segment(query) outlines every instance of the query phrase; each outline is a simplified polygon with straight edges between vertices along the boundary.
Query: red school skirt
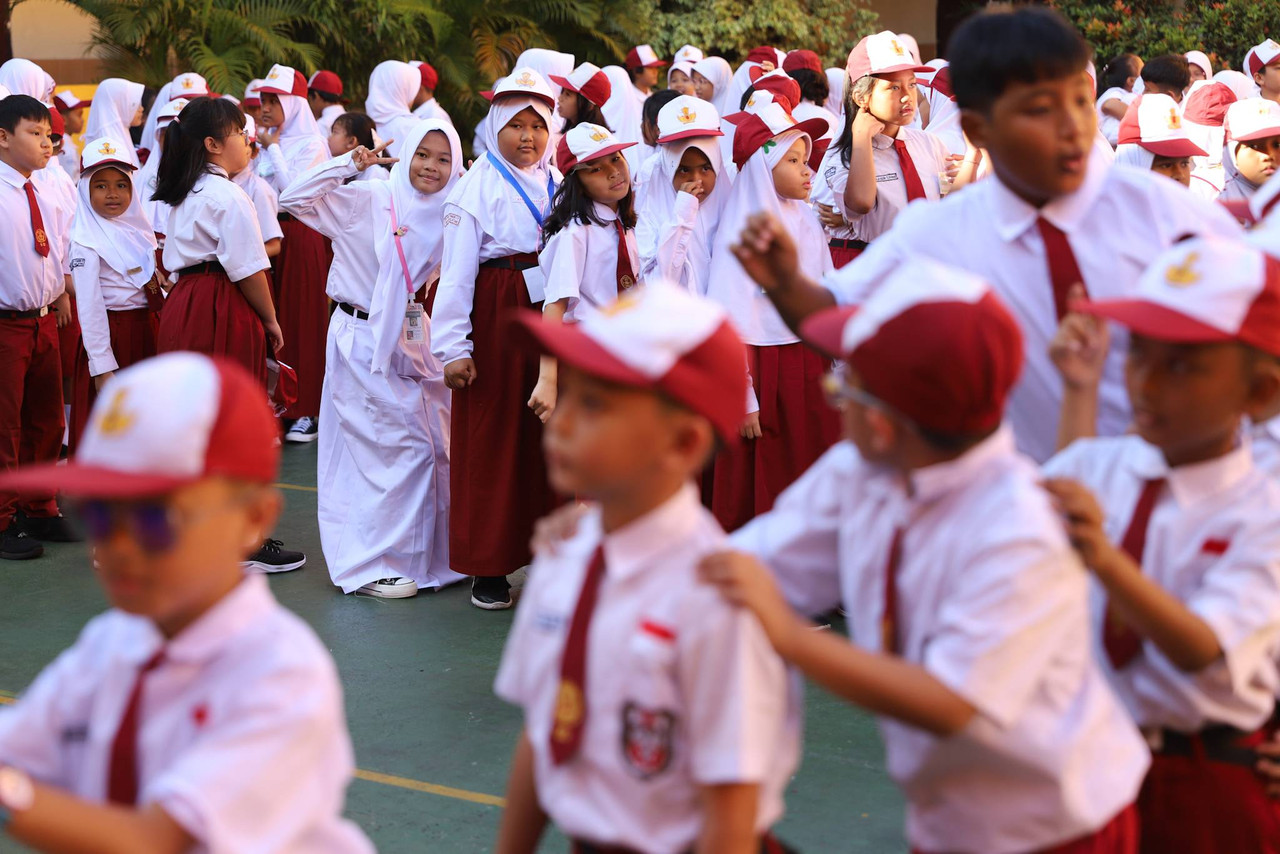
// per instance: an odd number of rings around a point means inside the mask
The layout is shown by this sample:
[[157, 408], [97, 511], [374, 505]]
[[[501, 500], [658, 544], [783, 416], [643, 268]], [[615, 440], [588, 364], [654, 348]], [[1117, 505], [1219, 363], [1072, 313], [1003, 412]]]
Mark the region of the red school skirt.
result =
[[[1137, 807], [1130, 805], [1117, 814], [1112, 820], [1095, 832], [1057, 845], [1027, 854], [1139, 854], [1139, 821]], [[1167, 854], [1172, 854], [1183, 849], [1168, 849]], [[911, 854], [926, 854], [914, 848]]]
[[741, 441], [738, 445], [720, 452], [715, 459], [711, 503], [714, 514], [726, 531], [734, 531], [759, 514], [770, 510], [778, 495], [838, 439], [840, 431], [839, 415], [827, 402], [821, 386], [821, 377], [830, 367], [830, 362], [802, 343], [772, 346], [747, 346], [748, 361], [760, 409], [761, 438]]
[[830, 239], [829, 244], [829, 250], [835, 269], [840, 269], [860, 256], [867, 249], [868, 244], [862, 240], [844, 239]]
[[[156, 354], [157, 316], [149, 308], [107, 312], [112, 351], [121, 370]], [[97, 394], [96, 384], [89, 371], [89, 362], [87, 352], [81, 339], [74, 354], [74, 368], [71, 400], [70, 441], [69, 450], [73, 454], [84, 429]]]
[[81, 329], [78, 318], [78, 309], [74, 295], [69, 295], [69, 322], [58, 330], [61, 370], [64, 385], [74, 377], [76, 352], [81, 346]]
[[288, 215], [281, 215], [280, 222], [283, 237], [279, 254], [273, 260], [273, 290], [278, 318], [285, 344], [277, 354], [278, 360], [294, 367], [298, 378], [298, 399], [283, 415], [290, 419], [318, 415], [325, 368], [326, 343], [330, 316], [326, 285], [332, 254], [329, 242], [319, 233]]
[[240, 290], [218, 266], [210, 271], [181, 275], [166, 300], [160, 319], [156, 342], [156, 352], [191, 351], [224, 357], [241, 364], [266, 388], [267, 380], [267, 347], [265, 333], [261, 321]]
[[477, 277], [471, 314], [473, 353], [478, 378], [467, 388], [452, 392], [450, 463], [450, 564], [454, 571], [473, 576], [506, 576], [532, 561], [529, 543], [534, 523], [554, 507], [555, 497], [548, 483], [542, 445], [543, 424], [527, 405], [539, 372], [539, 354], [521, 345], [508, 326], [515, 309], [541, 308], [531, 302], [521, 269], [536, 264], [535, 254], [511, 256], [482, 264]]

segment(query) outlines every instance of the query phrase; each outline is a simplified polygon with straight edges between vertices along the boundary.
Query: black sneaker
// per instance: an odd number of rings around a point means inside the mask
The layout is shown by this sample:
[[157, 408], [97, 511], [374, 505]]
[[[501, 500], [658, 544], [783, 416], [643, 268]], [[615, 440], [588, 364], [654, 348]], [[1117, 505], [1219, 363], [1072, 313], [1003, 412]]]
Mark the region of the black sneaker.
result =
[[9, 560], [27, 560], [42, 557], [44, 550], [43, 544], [37, 539], [31, 536], [15, 519], [0, 534], [0, 559]]
[[283, 549], [281, 540], [267, 539], [257, 551], [241, 564], [245, 571], [270, 574], [287, 572], [298, 569], [305, 565], [306, 557], [303, 553]]
[[506, 577], [476, 577], [473, 581], [471, 597], [471, 602], [475, 607], [485, 610], [504, 610], [512, 607], [512, 599], [510, 591], [510, 585]]
[[292, 443], [310, 443], [318, 440], [318, 418], [305, 416], [296, 420], [284, 437], [285, 441]]
[[83, 541], [83, 537], [76, 531], [68, 519], [61, 515], [50, 517], [32, 517], [22, 514], [21, 528], [30, 536], [43, 542], [60, 543], [78, 543]]

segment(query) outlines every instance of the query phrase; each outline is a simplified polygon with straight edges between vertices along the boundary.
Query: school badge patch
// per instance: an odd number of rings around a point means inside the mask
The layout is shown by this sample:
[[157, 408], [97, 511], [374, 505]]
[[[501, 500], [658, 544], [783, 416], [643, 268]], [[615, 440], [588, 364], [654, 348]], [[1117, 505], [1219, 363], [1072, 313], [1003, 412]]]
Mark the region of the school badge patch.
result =
[[642, 780], [647, 780], [665, 771], [671, 765], [676, 719], [673, 712], [660, 709], [650, 709], [628, 702], [623, 709], [622, 751], [625, 762], [629, 770]]

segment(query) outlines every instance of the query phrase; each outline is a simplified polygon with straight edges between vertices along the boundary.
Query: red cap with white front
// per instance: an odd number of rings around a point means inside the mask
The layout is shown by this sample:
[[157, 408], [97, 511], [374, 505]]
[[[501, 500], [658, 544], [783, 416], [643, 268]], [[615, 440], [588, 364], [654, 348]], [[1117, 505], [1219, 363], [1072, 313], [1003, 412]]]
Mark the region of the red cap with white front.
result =
[[55, 94], [56, 105], [61, 112], [69, 112], [77, 109], [88, 108], [91, 104], [92, 100], [82, 100], [69, 90]]
[[561, 139], [557, 148], [557, 167], [566, 175], [580, 164], [632, 147], [637, 143], [619, 142], [608, 129], [602, 126], [584, 122], [569, 130]]
[[1235, 102], [1228, 108], [1226, 116], [1226, 128], [1229, 139], [1238, 142], [1247, 142], [1280, 135], [1280, 104], [1263, 98], [1252, 98]]
[[122, 146], [112, 139], [104, 137], [86, 143], [81, 156], [81, 172], [86, 174], [94, 169], [109, 166], [121, 169], [127, 172], [132, 172], [136, 168], [129, 159], [129, 153], [123, 150]]
[[588, 62], [583, 62], [567, 76], [549, 75], [547, 79], [563, 88], [579, 94], [591, 103], [602, 108], [612, 95], [611, 84], [606, 74], [597, 66]]
[[573, 325], [546, 324], [538, 312], [522, 310], [517, 320], [547, 352], [559, 360], [607, 382], [659, 391], [696, 413], [707, 418], [724, 441], [735, 444], [744, 414], [747, 390], [746, 351], [722, 306], [661, 279], [627, 293], [612, 305], [591, 313]]
[[308, 81], [308, 89], [333, 95], [339, 97], [343, 94], [343, 84], [339, 76], [334, 72], [326, 70], [317, 70]]
[[1186, 343], [1240, 342], [1280, 357], [1280, 261], [1247, 243], [1224, 238], [1210, 237], [1182, 241], [1158, 257], [1142, 276], [1131, 299], [1082, 302], [1074, 307], [1079, 311], [1112, 319], [1135, 333], [1163, 341]]
[[935, 69], [917, 63], [908, 48], [894, 32], [884, 31], [863, 38], [849, 54], [846, 69], [852, 81], [856, 81], [862, 77], [870, 75], [884, 75], [907, 70], [924, 73], [931, 73]]
[[1118, 144], [1135, 144], [1159, 156], [1176, 157], [1205, 156], [1206, 152], [1191, 140], [1182, 124], [1182, 120], [1177, 103], [1168, 95], [1148, 93], [1140, 96], [1129, 108], [1119, 127]]
[[555, 108], [557, 100], [550, 86], [540, 73], [533, 68], [525, 66], [517, 68], [506, 77], [500, 79], [495, 87], [489, 100], [493, 101], [501, 97], [514, 95], [535, 98], [546, 102], [551, 108]]
[[645, 44], [634, 47], [628, 52], [625, 62], [627, 68], [640, 68], [663, 67], [669, 64], [665, 61], [661, 60], [650, 45]]
[[1223, 127], [1229, 107], [1238, 100], [1232, 89], [1223, 83], [1215, 81], [1207, 81], [1194, 85], [1184, 101], [1183, 117], [1186, 121], [1209, 127]]
[[[752, 99], [756, 94], [767, 92], [773, 96], [773, 101], [781, 104], [789, 112], [799, 105], [801, 98], [801, 89], [799, 83], [782, 70], [776, 70], [758, 77], [752, 84], [753, 92]], [[752, 105], [749, 98], [747, 108], [751, 109]]]
[[753, 108], [748, 110], [749, 115], [739, 123], [733, 142], [733, 158], [736, 166], [741, 169], [750, 157], [769, 140], [789, 130], [796, 130], [808, 135], [811, 142], [820, 139], [828, 130], [826, 119], [816, 118], [797, 123], [787, 110], [777, 103], [770, 103], [757, 109]]
[[1269, 38], [1252, 48], [1246, 54], [1244, 64], [1244, 72], [1252, 82], [1255, 73], [1262, 71], [1266, 67], [1280, 62], [1280, 44]]
[[0, 475], [0, 490], [24, 493], [53, 489], [72, 496], [127, 500], [163, 494], [215, 475], [262, 484], [274, 482], [279, 465], [278, 426], [261, 385], [238, 364], [189, 352], [178, 352], [147, 359], [117, 373], [99, 392], [75, 457], [67, 465], [41, 465]]
[[802, 336], [823, 351], [846, 361], [856, 372], [864, 390], [922, 428], [951, 436], [986, 433], [1001, 424], [1007, 399], [1020, 374], [1023, 361], [1023, 339], [1017, 323], [983, 278], [930, 259], [914, 258], [898, 266], [861, 306], [826, 309], [813, 315], [801, 327]]
[[178, 75], [172, 82], [169, 93], [171, 98], [184, 98], [189, 99], [209, 96], [210, 92], [207, 82], [204, 77], [192, 71]]
[[720, 128], [720, 118], [713, 104], [692, 96], [682, 95], [673, 99], [661, 108], [658, 115], [658, 143], [667, 143], [682, 139], [697, 137], [724, 136], [723, 132]]
[[254, 79], [247, 84], [242, 101], [243, 106], [255, 107], [260, 105], [260, 90], [266, 81], [259, 79]]
[[306, 98], [308, 91], [307, 78], [300, 72], [288, 66], [277, 64], [272, 67], [259, 89], [259, 93], [270, 93], [278, 95], [292, 95]]

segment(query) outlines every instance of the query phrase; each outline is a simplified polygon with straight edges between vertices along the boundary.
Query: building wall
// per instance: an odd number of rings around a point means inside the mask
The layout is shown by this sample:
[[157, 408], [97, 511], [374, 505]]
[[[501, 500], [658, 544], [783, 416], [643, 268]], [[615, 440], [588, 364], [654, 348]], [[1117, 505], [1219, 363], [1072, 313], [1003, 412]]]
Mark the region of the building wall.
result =
[[56, 79], [60, 88], [65, 85], [93, 83], [101, 79], [100, 63], [89, 56], [93, 29], [93, 19], [78, 9], [60, 0], [23, 0], [13, 9], [10, 22], [14, 55], [35, 61]]
[[915, 37], [921, 49], [922, 57], [926, 61], [936, 56], [937, 35], [936, 16], [939, 0], [870, 0], [870, 7], [878, 14], [881, 27], [897, 33], [907, 33]]

